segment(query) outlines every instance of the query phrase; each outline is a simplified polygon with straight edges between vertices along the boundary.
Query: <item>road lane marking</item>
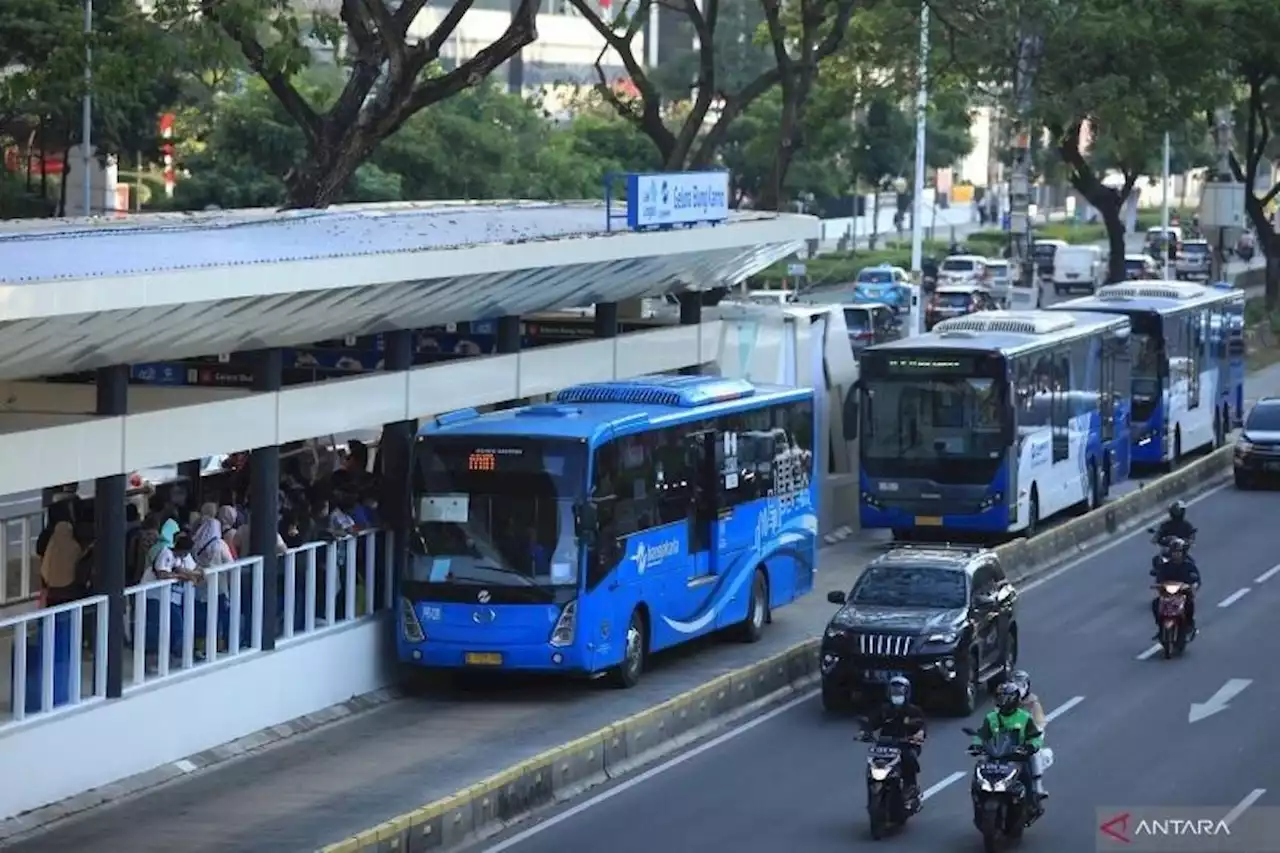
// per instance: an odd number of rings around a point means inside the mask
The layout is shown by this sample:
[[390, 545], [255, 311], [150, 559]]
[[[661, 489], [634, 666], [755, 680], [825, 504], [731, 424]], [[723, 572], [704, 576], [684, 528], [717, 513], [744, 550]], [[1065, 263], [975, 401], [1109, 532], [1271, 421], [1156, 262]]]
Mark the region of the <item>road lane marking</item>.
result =
[[514, 848], [545, 831], [569, 820], [586, 811], [725, 743], [810, 701], [820, 693], [815, 688], [759, 716], [753, 718], [685, 752], [680, 753], [653, 767], [623, 781], [618, 784], [495, 844], [484, 848], [486, 853], [498, 853]]
[[1218, 603], [1218, 608], [1227, 608], [1247, 595], [1252, 589], [1248, 587], [1243, 587], [1230, 595]]
[[[1095, 559], [1101, 555], [1140, 535], [1147, 535], [1146, 527], [1140, 526], [1117, 538], [1112, 539], [1096, 548], [1092, 548], [1088, 553], [1076, 558], [1028, 583], [1017, 586], [1019, 593], [1026, 593], [1049, 582], [1084, 563]], [[1231, 485], [1229, 481], [1196, 496], [1185, 502], [1189, 507], [1209, 498]]]
[[1138, 655], [1136, 656], [1136, 660], [1143, 661], [1150, 659], [1162, 651], [1162, 646], [1158, 643], [1153, 645]]
[[1052, 721], [1065, 714], [1080, 704], [1085, 700], [1086, 696], [1076, 696], [1046, 714], [1045, 721], [1047, 723]]
[[1254, 582], [1257, 584], [1261, 584], [1266, 582], [1278, 574], [1280, 574], [1280, 565], [1279, 563], [1257, 577]]
[[927, 800], [936, 795], [951, 785], [967, 777], [968, 773], [961, 771], [956, 771], [946, 777], [928, 788], [921, 795], [921, 800]]
[[1262, 797], [1266, 793], [1266, 789], [1259, 788], [1252, 791], [1247, 795], [1234, 807], [1224, 816], [1223, 821], [1229, 827]]

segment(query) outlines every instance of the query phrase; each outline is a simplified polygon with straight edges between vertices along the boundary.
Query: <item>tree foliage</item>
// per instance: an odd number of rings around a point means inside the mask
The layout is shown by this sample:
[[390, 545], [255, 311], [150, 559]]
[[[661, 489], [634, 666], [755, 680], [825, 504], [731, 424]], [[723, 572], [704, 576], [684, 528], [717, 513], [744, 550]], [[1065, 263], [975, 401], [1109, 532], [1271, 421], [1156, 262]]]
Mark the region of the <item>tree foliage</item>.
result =
[[[1024, 0], [1018, 4], [960, 0], [953, 5], [934, 7], [958, 49], [951, 50], [951, 61], [1012, 114], [1022, 116], [1025, 128], [1046, 127], [1073, 187], [1100, 212], [1108, 231], [1113, 279], [1123, 278], [1124, 232], [1121, 211], [1137, 180], [1160, 150], [1163, 134], [1183, 126], [1202, 112], [1222, 87], [1214, 52], [1205, 48], [1204, 29], [1214, 24], [1211, 0]], [[1105, 182], [1104, 167], [1113, 167], [1120, 177], [1118, 187]]]
[[[260, 78], [301, 132], [303, 143], [286, 177], [287, 207], [324, 207], [342, 194], [352, 176], [380, 144], [421, 111], [471, 88], [536, 38], [536, 17], [541, 0], [520, 0], [513, 6], [509, 25], [499, 37], [465, 61], [445, 70], [441, 66], [442, 50], [475, 0], [456, 0], [440, 18], [431, 32], [420, 37], [411, 31], [428, 0], [341, 0], [337, 16], [317, 10], [304, 19], [290, 0], [159, 0], [157, 11], [167, 21], [181, 25], [204, 24], [209, 37], [225, 39], [238, 48], [249, 68]], [[299, 72], [315, 64], [317, 54], [333, 59], [346, 73], [340, 89], [319, 101], [296, 85]]]

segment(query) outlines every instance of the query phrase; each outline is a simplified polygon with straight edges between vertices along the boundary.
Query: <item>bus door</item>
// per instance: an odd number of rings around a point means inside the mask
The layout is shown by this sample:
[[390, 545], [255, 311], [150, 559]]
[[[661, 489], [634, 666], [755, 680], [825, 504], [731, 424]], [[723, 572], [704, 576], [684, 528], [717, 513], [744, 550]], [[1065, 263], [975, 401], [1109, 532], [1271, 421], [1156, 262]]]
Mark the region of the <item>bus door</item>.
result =
[[682, 616], [702, 629], [711, 630], [715, 624], [701, 625], [701, 620], [719, 579], [719, 565], [717, 544], [720, 536], [719, 529], [717, 489], [716, 448], [719, 433], [711, 429], [692, 433], [687, 438], [689, 467], [692, 483], [689, 516], [688, 548], [691, 561], [691, 571], [685, 582]]

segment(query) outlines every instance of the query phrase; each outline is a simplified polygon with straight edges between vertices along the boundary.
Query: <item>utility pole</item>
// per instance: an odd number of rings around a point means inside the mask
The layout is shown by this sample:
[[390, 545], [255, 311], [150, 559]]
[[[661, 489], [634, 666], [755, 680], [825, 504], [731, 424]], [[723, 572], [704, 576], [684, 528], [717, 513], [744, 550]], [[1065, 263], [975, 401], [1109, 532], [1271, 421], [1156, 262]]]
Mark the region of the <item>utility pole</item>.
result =
[[1163, 145], [1162, 196], [1162, 248], [1163, 270], [1162, 280], [1171, 280], [1169, 265], [1169, 252], [1167, 248], [1170, 218], [1169, 199], [1169, 188], [1171, 165], [1171, 150], [1170, 135], [1167, 130], [1164, 135]]
[[85, 38], [85, 60], [84, 79], [85, 89], [82, 102], [82, 136], [81, 143], [83, 187], [83, 208], [85, 217], [92, 215], [93, 184], [91, 127], [92, 123], [92, 52], [90, 42], [93, 30], [93, 0], [84, 0], [83, 11], [84, 16], [83, 31]]
[[1232, 111], [1228, 108], [1219, 108], [1214, 115], [1214, 139], [1218, 160], [1215, 173], [1206, 182], [1202, 195], [1200, 216], [1202, 228], [1213, 230], [1215, 246], [1211, 276], [1211, 281], [1219, 282], [1225, 280], [1225, 247], [1228, 230], [1239, 232], [1244, 223], [1244, 184], [1235, 181], [1230, 168], [1230, 156], [1232, 148], [1233, 126]]
[[912, 215], [911, 269], [917, 282], [921, 280], [923, 269], [923, 245], [924, 229], [923, 214], [926, 162], [928, 94], [928, 79], [927, 74], [930, 49], [929, 10], [927, 3], [922, 3], [919, 42], [919, 83], [916, 101], [916, 141]]
[[1013, 95], [1015, 110], [1011, 120], [1012, 165], [1009, 190], [1010, 210], [1010, 266], [1029, 290], [1030, 304], [1017, 307], [1038, 308], [1040, 304], [1040, 286], [1032, 252], [1033, 240], [1033, 225], [1030, 214], [1031, 160], [1030, 118], [1033, 77], [1039, 54], [1040, 39], [1027, 33], [1024, 25], [1018, 34], [1018, 61], [1014, 73]]

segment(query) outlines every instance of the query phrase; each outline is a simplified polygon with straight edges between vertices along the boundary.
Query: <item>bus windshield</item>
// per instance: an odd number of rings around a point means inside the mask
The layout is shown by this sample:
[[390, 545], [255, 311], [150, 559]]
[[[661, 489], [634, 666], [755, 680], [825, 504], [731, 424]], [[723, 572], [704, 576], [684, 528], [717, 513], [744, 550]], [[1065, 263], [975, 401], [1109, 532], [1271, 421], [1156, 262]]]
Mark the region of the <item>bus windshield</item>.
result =
[[456, 438], [425, 438], [418, 441], [415, 465], [416, 536], [411, 537], [410, 583], [537, 587], [572, 587], [578, 583], [579, 561], [574, 525], [574, 505], [584, 493], [586, 453], [583, 445], [573, 442], [501, 436], [473, 436]]
[[1006, 382], [992, 378], [968, 376], [917, 376], [870, 380], [865, 383], [862, 432], [862, 453], [865, 471], [872, 476], [923, 477], [941, 482], [962, 482], [998, 465], [1004, 454], [1001, 417], [1007, 394]]

